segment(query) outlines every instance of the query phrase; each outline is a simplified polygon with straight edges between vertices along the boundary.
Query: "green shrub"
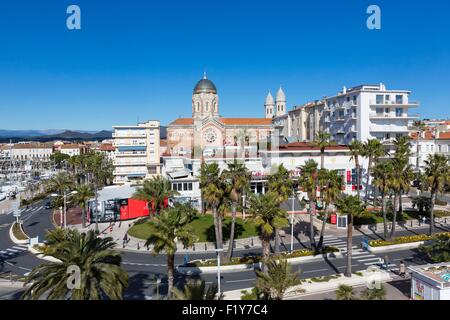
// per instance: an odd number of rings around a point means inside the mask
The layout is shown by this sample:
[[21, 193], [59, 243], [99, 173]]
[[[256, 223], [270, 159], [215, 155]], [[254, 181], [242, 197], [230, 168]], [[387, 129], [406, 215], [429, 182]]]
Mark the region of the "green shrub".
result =
[[430, 236], [425, 234], [410, 236], [397, 237], [391, 241], [377, 240], [373, 240], [368, 243], [372, 247], [378, 247], [392, 245], [417, 242], [432, 240], [435, 239], [440, 236], [445, 236], [450, 238], [450, 232], [446, 232], [448, 233], [440, 233], [433, 236]]
[[29, 239], [27, 235], [24, 232], [20, 223], [15, 222], [12, 227], [12, 232], [14, 236], [15, 237], [19, 240], [27, 240]]

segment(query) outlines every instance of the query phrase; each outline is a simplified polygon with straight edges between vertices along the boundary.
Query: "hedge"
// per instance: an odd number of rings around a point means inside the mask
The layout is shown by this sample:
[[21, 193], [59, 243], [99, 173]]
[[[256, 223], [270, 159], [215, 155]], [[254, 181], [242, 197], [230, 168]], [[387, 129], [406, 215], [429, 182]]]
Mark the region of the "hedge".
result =
[[406, 236], [398, 237], [390, 241], [380, 240], [375, 240], [369, 241], [369, 245], [372, 247], [377, 247], [393, 245], [409, 243], [425, 241], [427, 241], [435, 239], [439, 236], [442, 235], [447, 237], [450, 238], [450, 232], [447, 232], [443, 233], [439, 233], [432, 236], [424, 234], [411, 236]]
[[[287, 259], [302, 257], [319, 255], [329, 253], [339, 252], [339, 249], [334, 247], [325, 247], [320, 251], [314, 251], [306, 249], [296, 250], [291, 253], [281, 253], [280, 256]], [[253, 264], [261, 262], [263, 256], [257, 255], [252, 256], [238, 257], [232, 258], [230, 262], [221, 264], [221, 265], [225, 266], [230, 265], [249, 264]], [[202, 267], [217, 266], [217, 259], [211, 259], [209, 260], [198, 260], [190, 262], [183, 267]]]

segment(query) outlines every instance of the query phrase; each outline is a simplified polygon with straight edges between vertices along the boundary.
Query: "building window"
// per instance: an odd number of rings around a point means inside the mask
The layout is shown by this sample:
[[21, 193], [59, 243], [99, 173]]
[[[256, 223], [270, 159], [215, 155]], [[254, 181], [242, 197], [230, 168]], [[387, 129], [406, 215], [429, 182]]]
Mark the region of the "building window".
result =
[[384, 102], [384, 96], [382, 95], [376, 95], [376, 104], [383, 104]]
[[386, 95], [385, 98], [386, 102], [390, 101], [390, 95]]
[[383, 108], [376, 108], [376, 111], [377, 115], [382, 115], [383, 113]]
[[403, 108], [396, 108], [396, 117], [402, 117], [403, 112]]
[[396, 95], [396, 104], [403, 104], [403, 95]]

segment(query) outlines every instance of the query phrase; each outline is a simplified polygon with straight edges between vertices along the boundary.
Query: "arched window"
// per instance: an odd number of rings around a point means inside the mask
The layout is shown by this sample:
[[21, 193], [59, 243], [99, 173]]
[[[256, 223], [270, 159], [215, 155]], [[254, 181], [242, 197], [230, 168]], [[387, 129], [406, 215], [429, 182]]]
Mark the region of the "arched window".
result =
[[214, 102], [214, 111], [217, 112], [218, 111], [217, 108], [217, 102]]
[[200, 112], [200, 104], [198, 101], [196, 107], [197, 105], [196, 109], [197, 107], [197, 112]]
[[205, 111], [208, 112], [209, 110], [209, 104], [210, 103], [206, 102], [206, 106]]

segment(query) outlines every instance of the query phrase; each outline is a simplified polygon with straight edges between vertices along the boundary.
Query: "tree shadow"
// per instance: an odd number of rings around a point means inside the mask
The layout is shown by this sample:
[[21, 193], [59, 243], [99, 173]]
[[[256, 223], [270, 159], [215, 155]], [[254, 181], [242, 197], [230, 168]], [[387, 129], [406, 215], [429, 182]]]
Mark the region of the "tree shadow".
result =
[[[302, 246], [305, 248], [307, 247], [300, 239], [299, 235], [302, 234], [307, 237], [309, 238], [310, 236], [310, 223], [305, 221], [301, 221], [294, 225], [294, 237], [300, 244]], [[315, 225], [313, 228], [314, 237], [320, 234], [319, 230]]]
[[[216, 242], [215, 230], [214, 225], [212, 225], [206, 229], [204, 233], [208, 242]], [[228, 241], [230, 238], [231, 230], [231, 226], [232, 222], [230, 221], [226, 221], [223, 225], [223, 241]], [[237, 239], [243, 234], [245, 230], [242, 223], [238, 221], [236, 221], [235, 226], [235, 234], [234, 238]]]

